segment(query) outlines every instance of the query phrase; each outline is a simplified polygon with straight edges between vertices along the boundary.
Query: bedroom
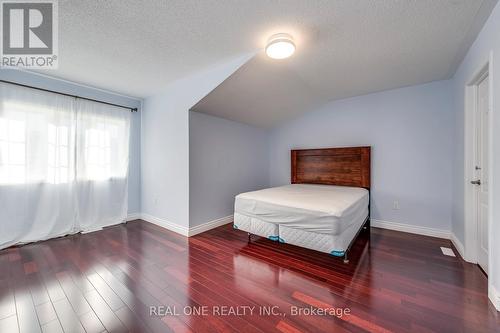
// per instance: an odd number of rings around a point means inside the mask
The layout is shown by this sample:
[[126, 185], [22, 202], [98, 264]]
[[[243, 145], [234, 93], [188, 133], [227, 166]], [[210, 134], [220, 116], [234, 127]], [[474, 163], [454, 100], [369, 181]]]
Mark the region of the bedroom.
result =
[[500, 205], [500, 117], [496, 117], [500, 69], [500, 5], [490, 0], [400, 1], [113, 1], [2, 1], [2, 66], [0, 76], [0, 332], [238, 332], [500, 332]]

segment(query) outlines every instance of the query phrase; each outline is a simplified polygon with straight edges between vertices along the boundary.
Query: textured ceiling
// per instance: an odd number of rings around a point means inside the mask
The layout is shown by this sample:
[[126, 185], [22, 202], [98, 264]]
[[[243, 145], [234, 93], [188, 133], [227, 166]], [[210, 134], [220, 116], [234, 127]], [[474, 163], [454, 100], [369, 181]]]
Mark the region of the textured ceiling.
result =
[[[197, 110], [214, 114], [223, 113], [228, 118], [266, 126], [270, 126], [326, 100], [450, 77], [491, 10], [492, 0], [422, 0], [414, 1], [376, 0], [254, 0], [250, 1], [218, 0], [113, 0], [99, 1], [59, 0], [59, 69], [46, 74], [138, 97], [145, 97], [154, 94], [173, 81], [234, 57], [262, 48], [270, 35], [279, 32], [286, 32], [294, 35], [298, 49], [293, 57], [280, 63], [261, 57], [255, 58], [211, 94], [207, 100], [198, 105]], [[222, 103], [229, 95], [231, 103]]]
[[[270, 34], [284, 29], [295, 33], [294, 26], [302, 26], [303, 16], [295, 16], [310, 6], [311, 0], [294, 1], [258, 0], [109, 0], [59, 0], [59, 69], [42, 72], [46, 74], [138, 97], [145, 97], [154, 94], [173, 81], [217, 64], [261, 48]], [[315, 8], [327, 8], [329, 1], [313, 1]]]
[[400, 87], [424, 83], [451, 77], [497, 1], [446, 0], [392, 1], [350, 1], [310, 2], [309, 6], [300, 8], [292, 6], [280, 13], [281, 17], [288, 19], [294, 29], [284, 31], [299, 36], [296, 54], [285, 60], [272, 60], [266, 57], [262, 50], [259, 56], [246, 64], [196, 105], [192, 110], [264, 127], [272, 127], [329, 101]]

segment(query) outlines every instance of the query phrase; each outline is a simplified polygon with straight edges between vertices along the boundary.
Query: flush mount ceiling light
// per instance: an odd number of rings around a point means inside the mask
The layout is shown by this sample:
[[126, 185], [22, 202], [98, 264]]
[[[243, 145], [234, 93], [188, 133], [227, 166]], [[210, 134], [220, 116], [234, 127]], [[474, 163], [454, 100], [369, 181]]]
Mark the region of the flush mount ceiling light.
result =
[[267, 45], [265, 49], [266, 53], [270, 58], [277, 59], [284, 59], [290, 57], [295, 51], [295, 45], [292, 36], [285, 33], [280, 33], [274, 35], [269, 38]]

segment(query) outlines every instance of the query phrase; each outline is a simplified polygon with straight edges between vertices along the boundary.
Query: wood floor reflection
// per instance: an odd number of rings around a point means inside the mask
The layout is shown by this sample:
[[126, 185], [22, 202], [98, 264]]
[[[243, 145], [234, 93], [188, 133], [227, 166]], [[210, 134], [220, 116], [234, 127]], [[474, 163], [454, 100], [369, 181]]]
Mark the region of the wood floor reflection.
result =
[[500, 317], [487, 298], [487, 279], [478, 268], [459, 259], [442, 255], [440, 246], [452, 247], [450, 241], [373, 228], [370, 235], [364, 232], [353, 247], [349, 265], [329, 255], [255, 237], [254, 241], [248, 244], [246, 234], [227, 225], [188, 239], [143, 221], [138, 220], [89, 234], [66, 237], [0, 251], [0, 332], [293, 332], [487, 332], [500, 331]]

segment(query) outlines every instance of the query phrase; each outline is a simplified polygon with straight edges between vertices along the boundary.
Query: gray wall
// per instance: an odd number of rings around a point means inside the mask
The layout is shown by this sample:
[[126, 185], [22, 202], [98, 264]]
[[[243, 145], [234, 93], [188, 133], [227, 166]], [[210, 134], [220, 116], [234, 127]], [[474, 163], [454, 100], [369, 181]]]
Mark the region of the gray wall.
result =
[[269, 187], [269, 177], [268, 132], [255, 127], [201, 113], [191, 111], [189, 118], [189, 147], [190, 169], [190, 223], [191, 227], [233, 214], [235, 194]]
[[[140, 100], [120, 95], [62, 80], [60, 80], [24, 71], [9, 69], [0, 69], [0, 79], [6, 80], [37, 87], [61, 92], [123, 105], [140, 108], [141, 104]], [[141, 154], [141, 109], [140, 111], [132, 114], [130, 139], [129, 176], [128, 210], [129, 214], [137, 213], [141, 213], [141, 166], [140, 162]]]
[[[459, 67], [453, 78], [453, 95], [454, 106], [456, 139], [455, 152], [455, 167], [454, 172], [455, 178], [453, 228], [454, 233], [460, 241], [464, 242], [464, 187], [466, 184], [464, 172], [464, 136], [465, 86], [470, 83], [477, 71], [481, 70], [482, 66], [489, 61], [490, 52], [496, 49], [493, 69], [497, 72], [492, 74], [497, 83], [500, 79], [495, 74], [500, 72], [497, 65], [500, 60], [500, 40], [498, 34], [500, 30], [500, 5], [497, 5], [490, 17]], [[493, 98], [500, 102], [500, 91], [497, 84], [492, 87]], [[494, 119], [500, 119], [500, 117], [494, 117]], [[495, 145], [495, 139], [492, 144]]]
[[251, 55], [246, 54], [209, 68], [195, 74], [176, 81], [158, 93], [145, 99], [142, 114], [142, 158], [141, 162], [142, 174], [142, 209], [143, 217], [154, 223], [172, 228], [182, 233], [186, 233], [190, 226], [189, 215], [189, 110], [200, 100], [248, 60]]
[[[270, 160], [270, 178], [272, 187], [290, 183], [290, 150], [296, 148], [337, 147], [368, 145], [372, 146], [372, 218], [381, 220], [450, 231], [451, 225], [452, 165], [454, 118], [451, 106], [451, 86], [449, 81], [440, 81], [428, 84], [398, 89], [332, 102], [319, 109], [292, 121], [274, 130], [271, 135]], [[399, 201], [400, 210], [393, 210], [393, 201]]]
[[488, 60], [492, 60], [492, 69], [490, 73], [493, 83], [490, 89], [492, 95], [491, 134], [492, 153], [490, 157], [492, 183], [490, 187], [491, 194], [490, 213], [490, 254], [489, 273], [490, 295], [496, 295], [497, 308], [500, 309], [500, 204], [500, 156], [500, 40], [499, 36], [500, 28], [500, 3], [495, 8], [455, 74], [453, 78], [455, 134], [454, 185], [453, 232], [463, 245], [465, 238], [464, 193], [464, 186], [470, 186], [468, 176], [464, 174], [464, 114], [465, 86], [470, 83], [474, 76]]

